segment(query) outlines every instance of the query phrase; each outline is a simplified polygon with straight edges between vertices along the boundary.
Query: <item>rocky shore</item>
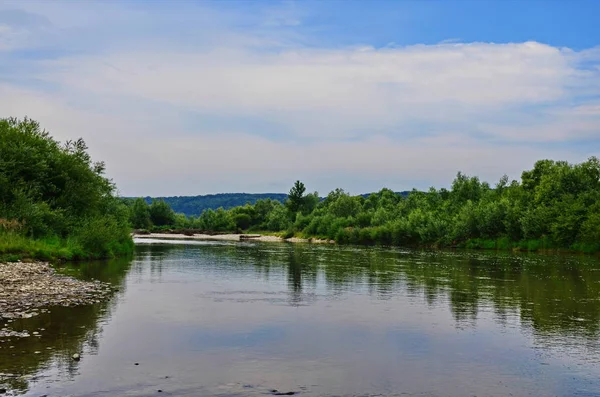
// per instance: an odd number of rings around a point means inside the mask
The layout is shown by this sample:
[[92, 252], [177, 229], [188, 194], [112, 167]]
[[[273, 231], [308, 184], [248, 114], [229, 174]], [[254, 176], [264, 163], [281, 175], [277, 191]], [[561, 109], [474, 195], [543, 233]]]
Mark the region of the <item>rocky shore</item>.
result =
[[[96, 303], [108, 296], [112, 290], [110, 285], [99, 281], [83, 281], [67, 276], [58, 274], [48, 263], [33, 263], [15, 262], [13, 263], [0, 263], [0, 319], [28, 318], [38, 314], [53, 306], [72, 306]], [[0, 330], [0, 335], [8, 329]]]

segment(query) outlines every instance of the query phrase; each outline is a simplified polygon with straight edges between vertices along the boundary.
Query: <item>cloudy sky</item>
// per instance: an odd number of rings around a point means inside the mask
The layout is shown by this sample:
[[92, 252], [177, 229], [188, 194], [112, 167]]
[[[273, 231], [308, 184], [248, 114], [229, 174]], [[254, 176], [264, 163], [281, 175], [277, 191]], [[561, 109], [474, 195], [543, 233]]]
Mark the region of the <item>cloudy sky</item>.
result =
[[0, 1], [0, 116], [33, 117], [58, 140], [84, 137], [95, 160], [105, 160], [109, 174], [123, 195], [191, 195], [222, 192], [286, 192], [297, 178], [322, 195], [339, 186], [353, 193], [374, 192], [384, 186], [397, 190], [448, 186], [459, 170], [495, 183], [504, 173], [515, 179], [538, 159], [547, 158], [580, 162], [600, 151], [600, 1], [557, 1], [284, 1], [63, 1]]

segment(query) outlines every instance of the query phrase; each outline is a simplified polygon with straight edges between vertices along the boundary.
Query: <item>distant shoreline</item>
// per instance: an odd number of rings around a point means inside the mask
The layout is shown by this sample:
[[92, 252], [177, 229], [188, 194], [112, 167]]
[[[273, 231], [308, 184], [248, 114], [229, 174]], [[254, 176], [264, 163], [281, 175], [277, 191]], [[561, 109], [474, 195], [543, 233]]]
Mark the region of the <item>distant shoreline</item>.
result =
[[312, 243], [329, 244], [334, 244], [336, 241], [330, 240], [312, 238], [308, 239], [293, 237], [287, 239], [282, 237], [257, 234], [219, 234], [217, 235], [201, 234], [186, 235], [182, 234], [154, 233], [146, 234], [135, 234], [134, 232], [133, 237], [137, 239], [161, 239], [184, 240], [202, 240], [235, 241], [249, 241], [272, 242]]

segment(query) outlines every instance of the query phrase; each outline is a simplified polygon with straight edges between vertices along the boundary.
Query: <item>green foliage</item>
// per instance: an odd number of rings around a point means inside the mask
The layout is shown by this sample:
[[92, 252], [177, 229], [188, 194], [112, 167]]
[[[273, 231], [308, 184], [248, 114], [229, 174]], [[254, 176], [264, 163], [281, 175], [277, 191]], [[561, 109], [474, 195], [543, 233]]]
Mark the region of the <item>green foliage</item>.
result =
[[353, 197], [341, 189], [337, 189], [330, 193], [325, 200], [324, 205], [330, 213], [337, 217], [344, 218], [357, 215], [361, 207], [361, 205], [359, 197]]
[[30, 256], [40, 259], [69, 259], [112, 256], [132, 251], [132, 243], [129, 233], [129, 212], [124, 203], [114, 196], [115, 185], [104, 176], [105, 165], [101, 162], [92, 162], [85, 143], [82, 139], [59, 144], [32, 119], [0, 119], [0, 219], [17, 222], [20, 226], [19, 230], [2, 230], [2, 253], [10, 252], [15, 255]]
[[150, 228], [152, 224], [150, 214], [150, 210], [148, 204], [143, 198], [139, 198], [135, 200], [131, 209], [130, 221], [132, 225], [135, 229], [146, 229]]
[[198, 219], [197, 224], [201, 229], [209, 231], [233, 231], [237, 228], [234, 220], [230, 211], [227, 211], [222, 208], [220, 208], [215, 211], [210, 209], [203, 212]]
[[521, 182], [511, 181], [505, 175], [492, 187], [487, 183], [459, 172], [450, 190], [430, 188], [427, 192], [413, 191], [407, 194], [398, 194], [387, 188], [367, 196], [351, 196], [340, 188], [330, 192], [324, 200], [320, 200], [318, 194], [305, 194], [307, 188], [298, 180], [290, 191], [285, 206], [274, 200], [260, 200], [253, 204], [222, 211], [220, 215], [213, 211], [206, 211], [200, 218], [203, 227], [213, 230], [255, 229], [332, 239], [339, 243], [442, 247], [447, 246], [488, 249], [513, 249], [528, 250], [569, 249], [584, 252], [600, 251], [600, 162], [593, 157], [587, 161], [576, 165], [548, 160], [538, 161], [532, 170], [523, 172]]
[[149, 211], [150, 219], [151, 223], [156, 226], [166, 226], [175, 224], [175, 213], [167, 203], [163, 200], [154, 200], [149, 207]]
[[114, 218], [101, 216], [96, 218], [86, 220], [76, 231], [72, 238], [83, 248], [84, 252], [89, 252], [94, 253], [94, 256], [103, 258], [116, 256], [124, 254], [132, 249], [132, 244], [128, 230], [117, 222]]
[[149, 204], [156, 199], [163, 200], [177, 213], [182, 213], [189, 217], [194, 216], [198, 216], [204, 211], [210, 209], [214, 210], [222, 208], [227, 210], [247, 205], [245, 204], [253, 205], [260, 201], [278, 201], [282, 203], [287, 199], [287, 194], [281, 193], [263, 193], [259, 194], [239, 193], [222, 193], [215, 194], [192, 196], [159, 197], [155, 198], [146, 197], [145, 200]]
[[235, 215], [234, 215], [233, 219], [237, 229], [244, 230], [248, 229], [251, 225], [252, 220], [250, 215], [243, 213], [239, 213]]
[[274, 231], [280, 231], [287, 230], [291, 224], [286, 208], [282, 205], [276, 205], [270, 212], [267, 217], [265, 225], [267, 230]]
[[312, 213], [317, 207], [320, 201], [320, 196], [319, 198], [318, 192], [314, 192], [305, 196], [304, 197], [304, 201], [301, 211], [302, 209], [302, 214], [306, 215]]
[[192, 228], [195, 220], [193, 217], [188, 218], [185, 215], [180, 213], [176, 213], [174, 217], [174, 224], [173, 226], [177, 229], [183, 229]]
[[[600, 162], [594, 156], [587, 161], [576, 165], [548, 160], [538, 161], [532, 170], [523, 172], [521, 181], [511, 181], [504, 175], [492, 189], [488, 183], [458, 172], [450, 190], [430, 188], [427, 192], [416, 191], [396, 193], [386, 188], [370, 195], [352, 196], [341, 189], [334, 189], [322, 201], [317, 193], [305, 194], [306, 188], [302, 182], [296, 180], [283, 206], [279, 201], [267, 199], [229, 209], [206, 210], [197, 218], [175, 215], [163, 201], [155, 201], [149, 209], [153, 223], [152, 206], [160, 207], [162, 212], [170, 215], [162, 223], [162, 228], [197, 228], [209, 231], [264, 230], [281, 233], [285, 236], [299, 235], [331, 239], [343, 244], [373, 244], [407, 246], [443, 247], [447, 246], [486, 249], [514, 249], [531, 251], [554, 249], [568, 249], [583, 252], [600, 252]], [[23, 201], [19, 208], [25, 213], [46, 214], [45, 206], [29, 206], [24, 192], [17, 192], [15, 197]], [[131, 215], [132, 223], [136, 219], [144, 219], [143, 205], [137, 201], [130, 206], [132, 211], [143, 215]], [[59, 225], [64, 221], [60, 213], [46, 218]]]
[[305, 201], [304, 194], [306, 190], [305, 186], [301, 181], [296, 181], [294, 185], [290, 190], [285, 204], [289, 211], [295, 215], [295, 214], [303, 208]]

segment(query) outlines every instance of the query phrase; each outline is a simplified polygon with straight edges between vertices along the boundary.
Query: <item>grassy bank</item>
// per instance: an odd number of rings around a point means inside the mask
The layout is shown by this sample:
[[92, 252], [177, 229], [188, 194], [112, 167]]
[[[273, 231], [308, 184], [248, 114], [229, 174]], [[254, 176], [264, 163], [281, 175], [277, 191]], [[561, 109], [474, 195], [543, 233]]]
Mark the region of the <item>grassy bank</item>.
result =
[[513, 242], [504, 237], [499, 239], [471, 239], [462, 244], [459, 244], [458, 247], [470, 249], [508, 250], [513, 250], [535, 252], [571, 252], [591, 254], [600, 252], [600, 243], [594, 243], [576, 242], [568, 247], [561, 246], [553, 242], [547, 238], [526, 240], [522, 240], [517, 242]]
[[109, 241], [104, 244], [100, 242], [103, 247], [99, 250], [93, 249], [78, 237], [71, 237], [62, 239], [57, 237], [50, 237], [35, 239], [24, 236], [17, 233], [5, 232], [0, 232], [0, 262], [11, 262], [21, 260], [36, 260], [56, 262], [59, 261], [70, 261], [96, 259], [106, 259], [115, 257], [130, 255], [133, 251], [133, 241], [129, 238]]
[[414, 239], [407, 239], [406, 236], [381, 227], [367, 227], [365, 228], [346, 228], [337, 232], [335, 236], [309, 234], [304, 232], [258, 232], [259, 234], [272, 235], [284, 238], [296, 237], [306, 239], [331, 239], [340, 244], [364, 245], [371, 246], [379, 245], [386, 246], [397, 246], [411, 248], [424, 248], [435, 249], [458, 248], [472, 250], [490, 250], [536, 252], [578, 253], [591, 254], [600, 254], [600, 243], [575, 242], [569, 246], [562, 246], [545, 237], [538, 239], [525, 239], [518, 241], [512, 241], [506, 237], [494, 239], [472, 238], [461, 242], [451, 241], [440, 241], [428, 244]]

